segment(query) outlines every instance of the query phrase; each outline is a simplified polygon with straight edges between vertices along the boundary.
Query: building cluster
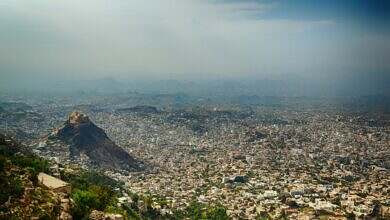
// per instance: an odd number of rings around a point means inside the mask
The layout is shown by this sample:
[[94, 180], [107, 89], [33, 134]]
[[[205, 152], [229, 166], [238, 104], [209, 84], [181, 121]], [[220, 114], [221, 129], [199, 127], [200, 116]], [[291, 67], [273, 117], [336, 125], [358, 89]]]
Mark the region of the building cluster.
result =
[[220, 203], [226, 207], [231, 217], [252, 219], [258, 216], [267, 215], [271, 217], [310, 218], [321, 215], [338, 217], [357, 216], [389, 216], [390, 198], [390, 136], [388, 127], [370, 127], [355, 123], [354, 118], [332, 112], [307, 112], [279, 111], [272, 117], [278, 117], [273, 124], [269, 119], [266, 123], [256, 115], [267, 114], [260, 109], [245, 118], [238, 119], [215, 116], [203, 120], [204, 132], [199, 134], [192, 129], [193, 118], [180, 118], [172, 123], [171, 114], [140, 115], [136, 114], [96, 114], [95, 118], [118, 144], [125, 147], [134, 155], [147, 163], [151, 169], [147, 172], [135, 173], [128, 175], [110, 174], [114, 177], [125, 182], [130, 189], [141, 194], [157, 194], [167, 198], [167, 208], [184, 208], [193, 200], [203, 203]]
[[[390, 217], [390, 126], [371, 126], [360, 123], [362, 119], [352, 114], [338, 112], [334, 110], [291, 110], [260, 107], [253, 107], [251, 111], [244, 114], [237, 108], [230, 112], [216, 109], [200, 112], [190, 109], [178, 111], [173, 110], [149, 113], [104, 111], [87, 112], [92, 121], [105, 130], [111, 139], [147, 165], [147, 169], [141, 172], [125, 173], [106, 171], [110, 176], [125, 183], [128, 189], [138, 194], [146, 194], [157, 195], [165, 198], [164, 203], [160, 205], [156, 199], [154, 206], [168, 212], [171, 210], [184, 208], [194, 201], [210, 204], [220, 204], [226, 207], [229, 216], [233, 218], [253, 219], [259, 216], [311, 219], [315, 217], [326, 216], [344, 218], [353, 216], [364, 217], [377, 216]], [[59, 114], [52, 110], [47, 124], [57, 125], [67, 106]], [[47, 153], [46, 156], [57, 157], [61, 161], [62, 156]], [[45, 146], [41, 139], [35, 143], [41, 142], [40, 147]], [[44, 125], [40, 128], [48, 130]]]

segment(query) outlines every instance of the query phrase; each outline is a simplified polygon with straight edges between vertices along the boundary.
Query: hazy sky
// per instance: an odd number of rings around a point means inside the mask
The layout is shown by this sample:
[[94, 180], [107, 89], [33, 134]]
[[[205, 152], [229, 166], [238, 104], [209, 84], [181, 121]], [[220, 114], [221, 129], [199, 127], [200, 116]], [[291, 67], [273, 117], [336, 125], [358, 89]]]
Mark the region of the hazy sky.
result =
[[271, 77], [289, 74], [315, 77], [334, 74], [377, 73], [388, 73], [390, 69], [390, 41], [389, 4], [384, 1], [310, 1], [206, 0], [4, 0], [0, 0], [0, 74], [5, 78], [12, 75], [24, 76], [35, 75], [99, 77], [112, 76], [167, 78], [250, 77]]

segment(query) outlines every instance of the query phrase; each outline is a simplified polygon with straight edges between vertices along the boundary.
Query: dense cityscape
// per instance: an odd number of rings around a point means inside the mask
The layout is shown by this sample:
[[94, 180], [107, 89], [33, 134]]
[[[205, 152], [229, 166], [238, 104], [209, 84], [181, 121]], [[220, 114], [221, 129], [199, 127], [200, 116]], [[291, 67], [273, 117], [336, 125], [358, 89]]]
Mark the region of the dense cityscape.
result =
[[82, 0], [52, 1], [0, 0], [0, 220], [253, 220], [390, 220], [390, 0]]
[[[19, 112], [13, 113], [2, 126], [2, 130], [13, 134], [33, 148], [35, 153], [58, 163], [71, 165], [75, 161], [70, 159], [66, 152], [66, 145], [50, 138], [66, 119], [67, 115], [73, 111], [79, 111], [89, 116], [93, 122], [103, 129], [116, 144], [125, 149], [138, 160], [142, 162], [142, 170], [130, 172], [106, 169], [105, 174], [116, 180], [124, 183], [127, 189], [140, 195], [152, 195], [160, 198], [164, 198], [164, 202], [155, 202], [154, 207], [164, 213], [172, 213], [171, 210], [184, 209], [193, 201], [206, 204], [219, 204], [225, 207], [229, 217], [237, 219], [253, 219], [260, 216], [271, 218], [311, 219], [323, 216], [338, 218], [349, 217], [389, 216], [390, 212], [390, 148], [389, 117], [385, 114], [361, 114], [332, 106], [318, 108], [314, 105], [301, 107], [264, 105], [198, 104], [169, 109], [160, 103], [158, 107], [150, 105], [140, 105], [120, 102], [107, 104], [104, 99], [96, 98], [93, 104], [89, 103], [64, 105], [57, 101], [51, 104], [10, 102], [7, 108], [19, 108]], [[78, 164], [86, 169], [90, 166], [81, 158], [77, 158]], [[9, 120], [18, 115], [24, 120]]]

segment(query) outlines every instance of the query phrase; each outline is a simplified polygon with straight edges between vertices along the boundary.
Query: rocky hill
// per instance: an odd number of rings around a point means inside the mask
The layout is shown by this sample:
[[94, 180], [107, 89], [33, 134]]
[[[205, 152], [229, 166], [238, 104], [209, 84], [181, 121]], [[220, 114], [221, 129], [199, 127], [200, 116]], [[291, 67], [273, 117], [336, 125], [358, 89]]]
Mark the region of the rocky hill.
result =
[[58, 130], [56, 137], [69, 145], [70, 156], [72, 160], [82, 156], [87, 156], [91, 164], [102, 168], [122, 170], [135, 170], [139, 169], [139, 163], [126, 151], [118, 146], [111, 140], [108, 137], [104, 130], [98, 127], [84, 114], [78, 112], [74, 112], [70, 114], [68, 119], [62, 128]]

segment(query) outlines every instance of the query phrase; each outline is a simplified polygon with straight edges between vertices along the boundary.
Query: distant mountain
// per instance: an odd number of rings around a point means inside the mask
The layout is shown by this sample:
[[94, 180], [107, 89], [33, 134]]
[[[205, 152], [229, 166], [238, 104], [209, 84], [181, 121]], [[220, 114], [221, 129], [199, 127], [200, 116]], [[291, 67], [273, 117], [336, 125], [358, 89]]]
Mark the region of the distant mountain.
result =
[[120, 108], [116, 110], [117, 112], [124, 113], [133, 113], [150, 114], [155, 114], [159, 113], [159, 110], [155, 107], [153, 106], [140, 105], [136, 106], [127, 108]]
[[136, 170], [140, 168], [138, 162], [123, 149], [118, 146], [111, 140], [108, 137], [104, 131], [89, 120], [87, 116], [78, 112], [72, 112], [63, 127], [56, 133], [58, 138], [70, 145], [70, 150], [69, 148], [71, 158], [75, 158], [80, 157], [81, 154], [85, 154], [89, 159], [92, 164], [102, 168], [125, 170]]
[[0, 108], [4, 110], [4, 111], [13, 112], [25, 112], [33, 110], [33, 108], [27, 104], [22, 102], [0, 102]]

